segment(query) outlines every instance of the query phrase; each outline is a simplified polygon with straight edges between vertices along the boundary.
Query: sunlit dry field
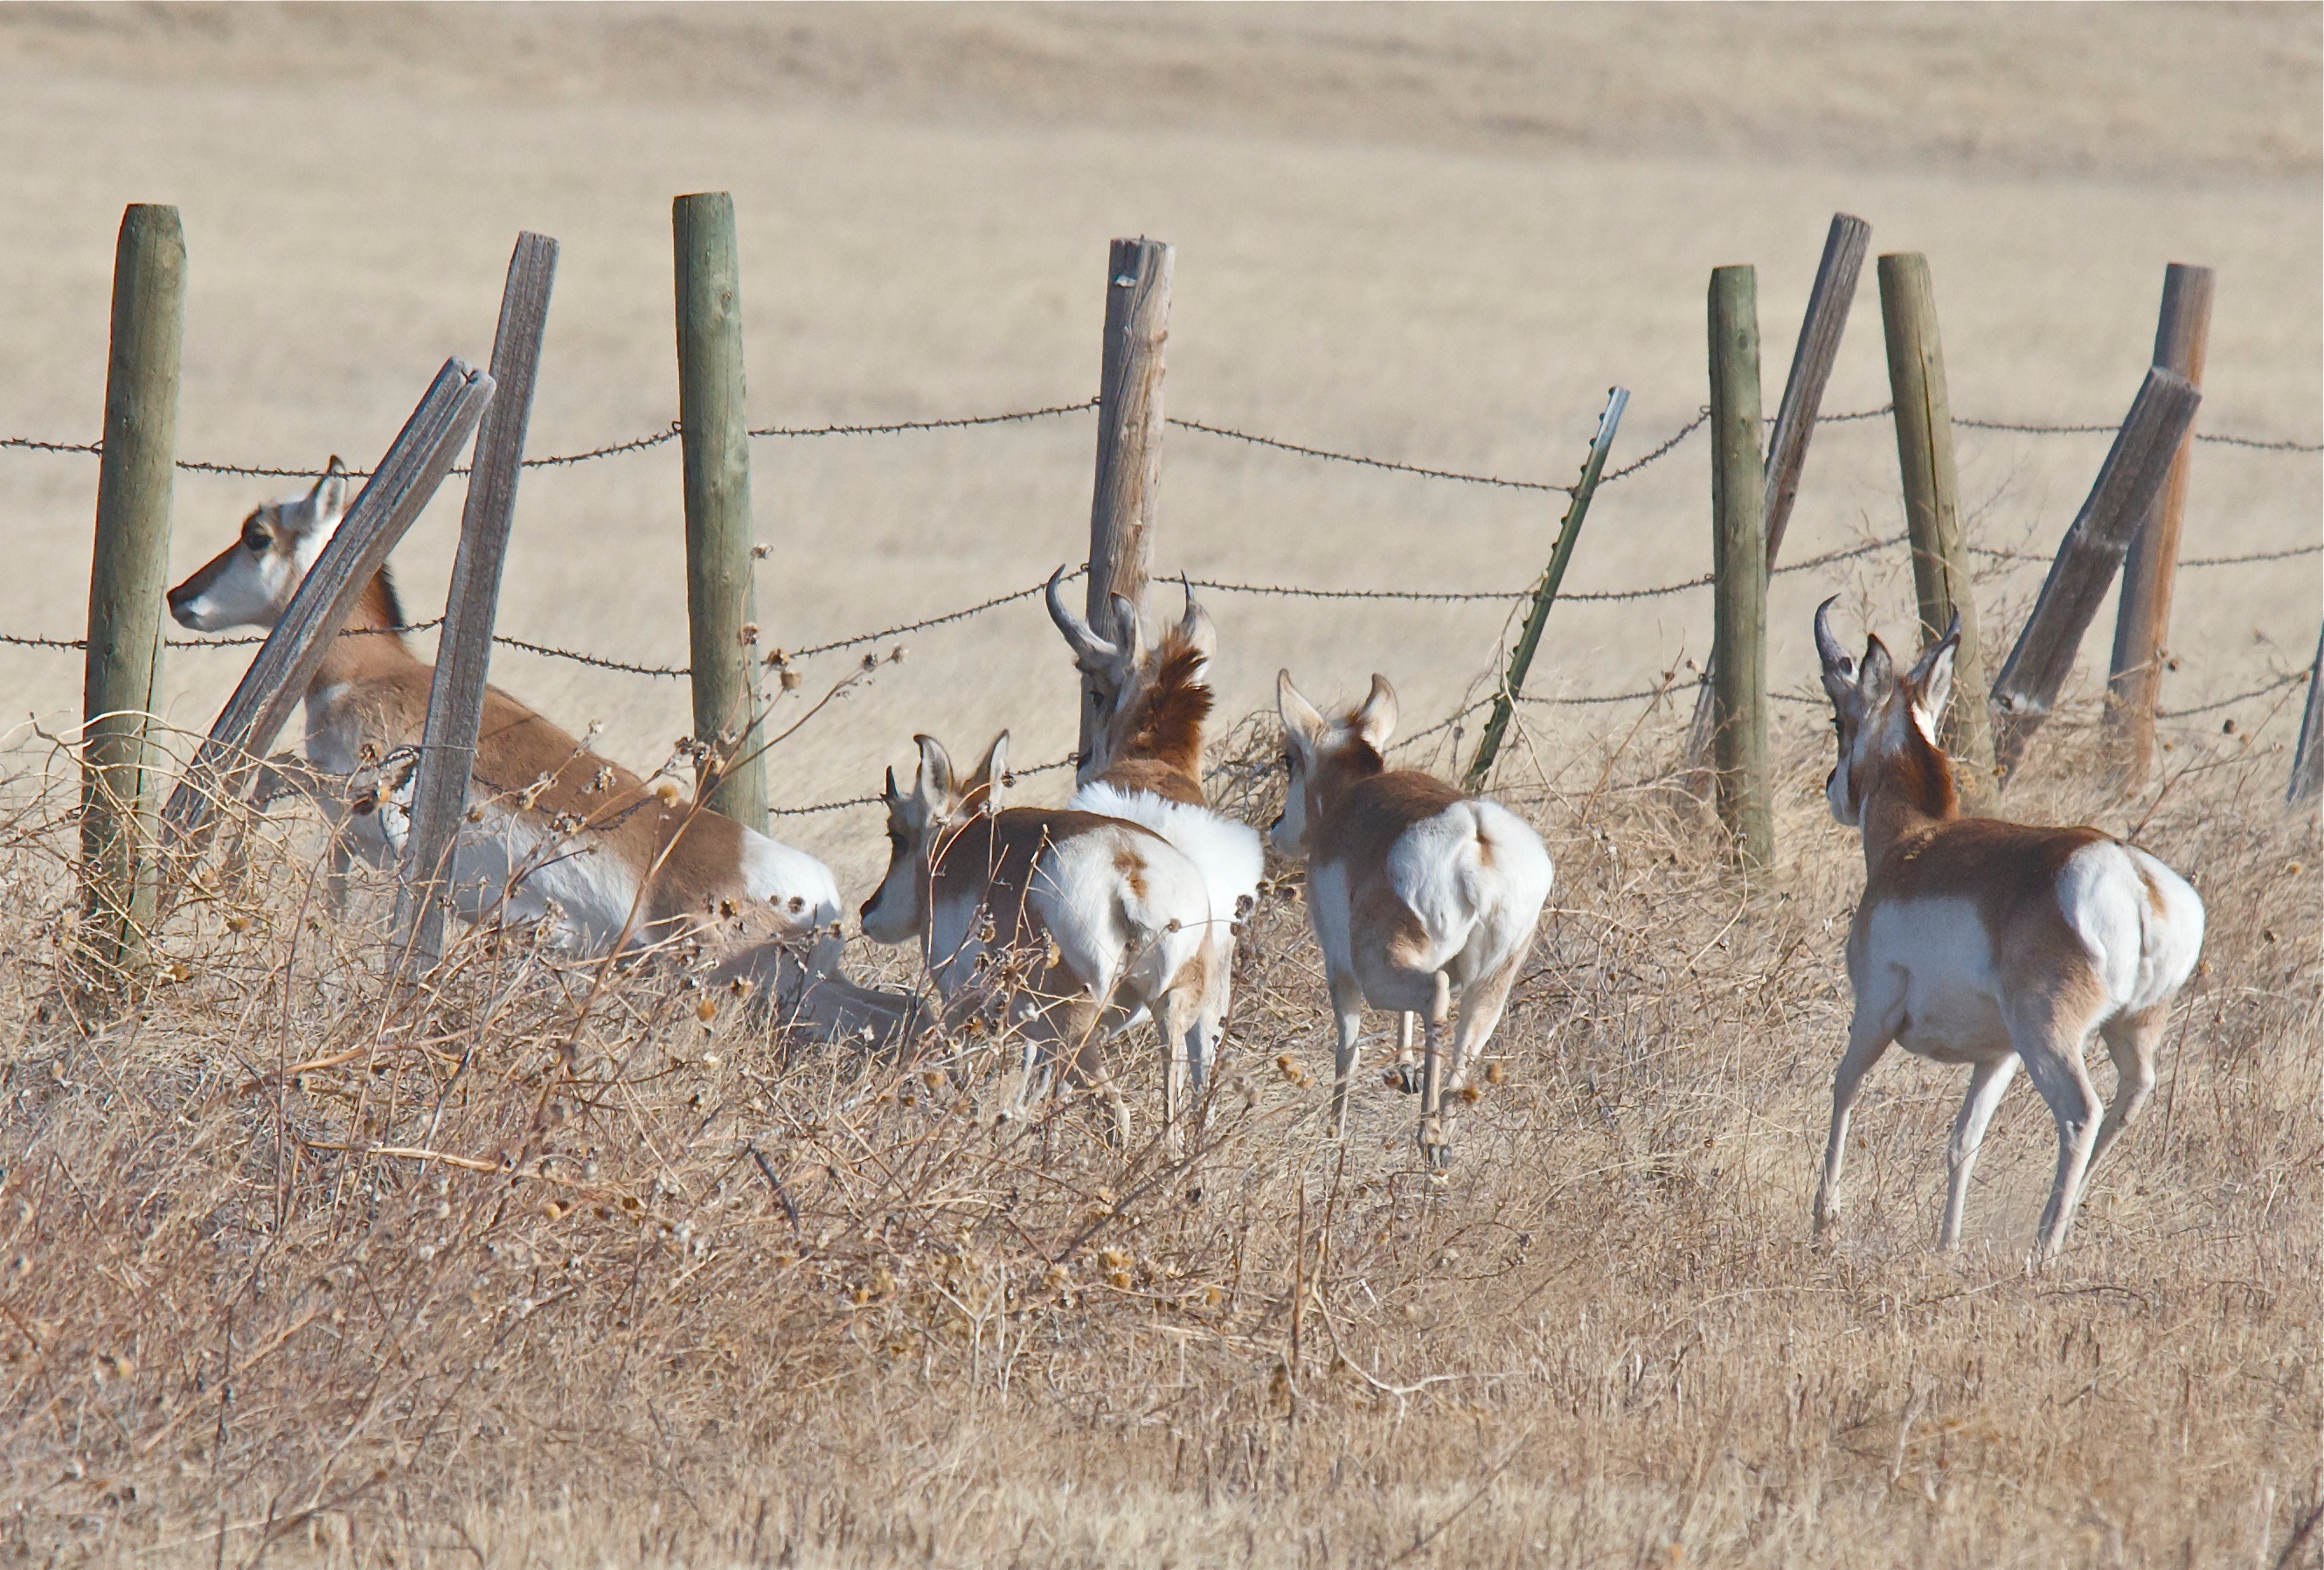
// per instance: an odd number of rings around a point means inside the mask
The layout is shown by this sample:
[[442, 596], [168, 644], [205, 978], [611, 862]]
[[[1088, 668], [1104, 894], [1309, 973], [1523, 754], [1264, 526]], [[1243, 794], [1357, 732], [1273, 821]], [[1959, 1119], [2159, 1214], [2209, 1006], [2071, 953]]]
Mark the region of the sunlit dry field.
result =
[[[2308, 1564], [2324, 1483], [2319, 836], [2280, 800], [2320, 605], [2312, 557], [2189, 570], [2179, 589], [2161, 771], [2128, 797], [2099, 785], [2089, 697], [2112, 615], [2087, 639], [2078, 700], [2037, 743], [2006, 809], [2133, 835], [2191, 876], [2211, 906], [2207, 968], [2181, 1002], [2153, 1107], [2101, 1174], [2062, 1263], [2023, 1268], [2054, 1149], [2047, 1116], [2021, 1086], [1996, 1121], [1959, 1256], [1931, 1252], [1959, 1075], [1893, 1057], [1870, 1082], [1838, 1241], [1812, 1246], [1806, 1212], [1848, 1002], [1838, 946], [1862, 876], [1854, 838], [1824, 814], [1822, 716], [1777, 705], [1779, 867], [1747, 887], [1678, 767], [1707, 595], [1559, 607], [1533, 689], [1557, 697], [1676, 685], [1662, 702], [1530, 708], [1499, 792], [1544, 832], [1560, 885], [1447, 1180], [1416, 1169], [1408, 1101], [1368, 1078], [1349, 1143], [1323, 1141], [1330, 1027], [1293, 869], [1255, 916], [1207, 1138], [1181, 1160], [1152, 1144], [1153, 1066], [1124, 1057], [1138, 1127], [1115, 1151], [1080, 1107], [1004, 1123], [986, 1048], [956, 1076], [772, 1039], [659, 973], [609, 974], [473, 935], [419, 1001], [383, 980], [379, 891], [325, 910], [313, 824], [284, 808], [162, 935], [166, 982], [136, 1014], [100, 1020], [67, 985], [73, 774], [47, 740], [78, 723], [78, 658], [0, 646], [8, 752], [0, 825], [0, 1543], [27, 1560], [788, 1564]], [[1570, 479], [1609, 384], [1635, 392], [1614, 462], [1646, 454], [1703, 402], [1703, 285], [1713, 264], [1757, 263], [1771, 409], [1831, 212], [1849, 209], [1934, 268], [1956, 412], [1978, 420], [2111, 425], [2138, 384], [2166, 261], [2219, 269], [2201, 430], [2311, 444], [2322, 425], [2317, 9], [518, 10], [0, 12], [0, 435], [86, 442], [99, 428], [112, 236], [124, 201], [178, 203], [191, 256], [181, 456], [291, 469], [375, 457], [446, 354], [482, 360], [515, 231], [564, 243], [530, 448], [567, 453], [664, 429], [674, 416], [668, 199], [726, 188], [740, 210], [754, 425], [956, 417], [1082, 402], [1094, 384], [1106, 238], [1145, 232], [1178, 246], [1167, 397], [1173, 414], [1350, 453], [1534, 480]], [[762, 620], [791, 648], [921, 618], [1030, 584], [1085, 550], [1092, 426], [1084, 413], [989, 429], [755, 443]], [[1166, 452], [1157, 571], [1247, 584], [1470, 590], [1519, 587], [1541, 567], [1558, 498], [1333, 465], [1174, 429]], [[527, 476], [501, 625], [519, 637], [654, 665], [686, 658], [678, 455], [672, 446]], [[930, 632], [773, 756], [780, 804], [858, 796], [927, 728], [965, 751], [1008, 725], [1024, 764], [1072, 746], [1071, 668], [1035, 601]], [[1259, 709], [1278, 665], [1342, 697], [1385, 670], [1416, 732], [1462, 706], [1503, 647], [1508, 605], [1322, 602], [1212, 592], [1225, 719]], [[1979, 562], [1988, 640], [2014, 633], [2106, 438], [1964, 430], [1964, 492]], [[0, 449], [0, 633], [79, 633], [95, 461]], [[1667, 585], [1709, 568], [1709, 456], [1700, 436], [1600, 495], [1568, 588]], [[2204, 559], [2313, 545], [2324, 496], [2315, 454], [2199, 448], [2185, 552]], [[688, 724], [685, 685], [506, 651], [493, 678], [635, 765], [657, 762]], [[1784, 556], [1800, 560], [1901, 528], [1891, 430], [1871, 419], [1820, 432]], [[1814, 693], [1807, 612], [1824, 595], [1905, 642], [1910, 577], [1898, 550], [1775, 581], [1770, 670], [1780, 695]], [[175, 566], [190, 571], [278, 482], [187, 473], [177, 485]], [[779, 820], [862, 898], [883, 857], [876, 817], [851, 810]], [[396, 557], [413, 614], [440, 606], [457, 513], [449, 489]], [[1272, 812], [1269, 734], [1220, 726], [1213, 783], [1248, 817]], [[198, 731], [242, 669], [232, 652], [171, 651], [168, 717]], [[1887, 400], [1869, 270], [1826, 411]], [[1467, 732], [1426, 738], [1406, 761], [1465, 762]], [[905, 963], [859, 946], [850, 964], [906, 985]], [[809, 696], [847, 670], [853, 650], [807, 664]]]

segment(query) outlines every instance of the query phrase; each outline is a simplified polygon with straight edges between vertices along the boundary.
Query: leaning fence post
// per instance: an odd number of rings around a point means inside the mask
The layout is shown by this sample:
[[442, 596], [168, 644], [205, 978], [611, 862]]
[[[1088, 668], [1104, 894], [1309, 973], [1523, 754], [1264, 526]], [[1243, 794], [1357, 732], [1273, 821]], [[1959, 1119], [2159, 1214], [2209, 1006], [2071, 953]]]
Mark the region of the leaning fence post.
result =
[[2033, 734], [2044, 723], [2071, 670], [2080, 643], [2126, 550], [2130, 535], [2154, 505], [2200, 404], [2201, 393], [2182, 377], [2161, 367], [2151, 367], [2082, 507], [2063, 539], [2034, 605], [1995, 684], [1991, 699], [2000, 725], [1996, 745], [2006, 780]]
[[[2110, 667], [2107, 718], [2111, 743], [2125, 785], [2136, 786], [2151, 770], [2154, 742], [2154, 722], [2194, 442], [2191, 428], [2181, 442], [2158, 505], [2136, 527], [2126, 556]], [[2153, 364], [2174, 372], [2200, 389], [2206, 354], [2215, 276], [2211, 269], [2173, 263], [2167, 266]]]
[[757, 620], [752, 559], [752, 522], [745, 380], [734, 208], [728, 192], [678, 196], [673, 204], [680, 423], [682, 431], [692, 695], [696, 739], [715, 748], [701, 780], [706, 805], [759, 832], [767, 827], [767, 798], [759, 731]]
[[159, 679], [161, 605], [167, 584], [176, 418], [183, 325], [185, 249], [180, 216], [175, 207], [137, 204], [126, 208], [117, 236], [102, 448], [89, 596], [84, 693], [82, 843], [85, 910], [89, 928], [83, 952], [109, 986], [133, 980], [154, 920], [157, 888], [152, 855], [152, 804], [147, 798], [153, 751], [148, 734]]
[[1944, 716], [1940, 740], [1947, 752], [1968, 762], [1963, 783], [1972, 806], [1991, 799], [1995, 754], [1989, 717], [1976, 696], [1986, 689], [1979, 619], [1960, 522], [1958, 477], [1947, 383], [1930, 268], [1922, 253], [1882, 254], [1877, 269], [1907, 528], [1923, 642], [1942, 637], [1955, 614], [1960, 618], [1961, 636], [1954, 656], [1956, 697]]
[[2294, 806], [2314, 801], [2324, 788], [2324, 633], [2319, 633], [2318, 651], [2310, 673], [2302, 721], [2287, 793], [2287, 802]]
[[1709, 297], [1715, 613], [1713, 642], [1715, 716], [1713, 751], [1719, 809], [1747, 869], [1765, 869], [1774, 862], [1771, 792], [1767, 769], [1764, 636], [1767, 579], [1764, 469], [1760, 451], [1761, 394], [1755, 269], [1740, 265], [1714, 269]]
[[[490, 370], [496, 392], [479, 425], [430, 695], [399, 891], [396, 928], [404, 952], [420, 967], [440, 958], [444, 917], [442, 882], [466, 797], [481, 725], [499, 591], [558, 248], [555, 239], [526, 231], [517, 241], [507, 274]], [[528, 782], [499, 780], [489, 783], [505, 790]]]
[[[1832, 217], [1771, 435], [1766, 462], [1766, 560], [1773, 571], [1803, 474], [1805, 457], [1857, 291], [1871, 231], [1870, 224], [1851, 215], [1838, 212]], [[1698, 767], [1709, 753], [1713, 720], [1712, 670], [1705, 670], [1686, 742], [1686, 757]]]
[[[1116, 625], [1111, 598], [1118, 594], [1141, 611], [1151, 563], [1153, 526], [1165, 429], [1163, 380], [1174, 251], [1169, 244], [1144, 238], [1116, 238], [1109, 248], [1085, 617], [1091, 628], [1117, 640], [1128, 631]], [[1078, 753], [1086, 758], [1095, 746], [1099, 698], [1093, 678], [1084, 675]]]
[[1561, 584], [1629, 395], [1626, 388], [1612, 387], [1565, 513], [1548, 564], [1536, 587], [1527, 618], [1509, 657], [1503, 684], [1495, 699], [1464, 781], [1470, 792], [1480, 791], [1499, 753], [1517, 696], [1520, 695], [1549, 613]]
[[491, 375], [448, 358], [305, 577], [199, 748], [164, 809], [162, 827], [174, 855], [183, 864], [198, 856], [221, 800], [236, 797], [250, 780], [254, 759], [263, 754], [295, 706], [361, 593], [434, 494], [474, 429], [494, 388]]

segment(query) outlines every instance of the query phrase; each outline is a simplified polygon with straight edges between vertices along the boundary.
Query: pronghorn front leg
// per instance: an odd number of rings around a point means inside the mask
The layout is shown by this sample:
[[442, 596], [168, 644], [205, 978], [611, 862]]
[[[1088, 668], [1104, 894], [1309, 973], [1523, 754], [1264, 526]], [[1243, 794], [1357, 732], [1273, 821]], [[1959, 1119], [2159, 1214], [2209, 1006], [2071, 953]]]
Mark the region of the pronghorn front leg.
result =
[[1885, 1013], [1876, 1015], [1859, 1004], [1851, 1020], [1849, 1044], [1834, 1076], [1833, 1106], [1821, 1178], [1813, 1207], [1813, 1233], [1821, 1236], [1838, 1210], [1837, 1191], [1841, 1172], [1850, 1115], [1863, 1076], [1891, 1044], [1897, 1021]]
[[2019, 1064], [2015, 1053], [1980, 1061], [1974, 1066], [1969, 1085], [1948, 1150], [1950, 1180], [1948, 1198], [1941, 1228], [1941, 1247], [1948, 1251], [1958, 1247], [1970, 1175], [1989, 1122]]
[[1390, 1087], [1408, 1094], [1416, 1094], [1422, 1089], [1417, 1056], [1415, 1050], [1416, 1014], [1409, 1010], [1397, 1012], [1397, 1055], [1394, 1063], [1382, 1077]]

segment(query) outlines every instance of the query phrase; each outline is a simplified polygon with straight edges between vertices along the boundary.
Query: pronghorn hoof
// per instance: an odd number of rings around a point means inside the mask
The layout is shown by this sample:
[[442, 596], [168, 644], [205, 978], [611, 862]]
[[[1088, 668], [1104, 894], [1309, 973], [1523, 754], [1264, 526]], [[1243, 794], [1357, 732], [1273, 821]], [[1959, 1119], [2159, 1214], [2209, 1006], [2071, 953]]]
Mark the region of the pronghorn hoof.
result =
[[1418, 1064], [1397, 1063], [1383, 1073], [1383, 1083], [1389, 1087], [1408, 1094], [1418, 1094], [1424, 1087], [1424, 1074]]

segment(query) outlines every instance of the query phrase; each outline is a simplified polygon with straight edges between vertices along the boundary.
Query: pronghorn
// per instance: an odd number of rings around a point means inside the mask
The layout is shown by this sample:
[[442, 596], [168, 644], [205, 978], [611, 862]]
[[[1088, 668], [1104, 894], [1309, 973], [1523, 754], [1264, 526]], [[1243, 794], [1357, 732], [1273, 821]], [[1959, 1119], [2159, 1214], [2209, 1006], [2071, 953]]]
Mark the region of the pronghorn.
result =
[[[450, 877], [455, 907], [470, 920], [544, 921], [559, 946], [591, 954], [609, 951], [625, 931], [640, 946], [727, 917], [766, 914], [785, 942], [825, 939], [841, 915], [835, 879], [822, 863], [708, 809], [679, 801], [673, 780], [650, 785], [499, 689], [488, 687], [466, 821], [457, 836]], [[360, 771], [372, 778], [354, 806], [408, 805], [411, 759], [424, 732], [433, 668], [411, 652], [398, 631], [404, 620], [392, 579], [384, 567], [366, 585], [346, 624], [332, 641], [306, 693], [306, 762], [317, 771], [354, 780]], [[234, 543], [168, 594], [171, 615], [189, 629], [272, 628], [340, 522], [348, 500], [347, 475], [337, 456], [309, 492], [253, 510]], [[400, 850], [397, 811], [340, 809], [333, 854], [343, 859], [347, 842], [375, 864], [392, 864]]]
[[[1466, 1073], [1499, 1019], [1554, 880], [1551, 861], [1536, 833], [1506, 808], [1465, 794], [1422, 771], [1387, 770], [1382, 753], [1397, 720], [1397, 699], [1386, 679], [1375, 674], [1367, 701], [1340, 719], [1326, 718], [1304, 697], [1284, 670], [1278, 674], [1278, 709], [1286, 733], [1288, 780], [1284, 811], [1270, 831], [1277, 851], [1308, 860], [1307, 898], [1338, 1027], [1332, 1122], [1333, 1137], [1344, 1137], [1346, 1099], [1364, 1006], [1420, 1014], [1426, 1041], [1419, 1145], [1433, 1166], [1448, 1164], [1451, 1146], [1443, 1098], [1463, 1088]], [[1442, 1065], [1441, 1037], [1456, 993], [1459, 1009], [1449, 1075]]]
[[1255, 900], [1264, 872], [1264, 850], [1258, 830], [1211, 809], [1202, 786], [1203, 728], [1214, 702], [1206, 670], [1216, 643], [1214, 628], [1187, 588], [1183, 618], [1149, 651], [1134, 605], [1123, 596], [1111, 596], [1119, 644], [1102, 638], [1066, 608], [1061, 596], [1062, 567], [1047, 585], [1047, 607], [1082, 671], [1091, 678], [1097, 709], [1094, 744], [1080, 762], [1070, 808], [1138, 823], [1166, 838], [1202, 871], [1210, 902], [1205, 965], [1208, 984], [1191, 1029], [1182, 1044], [1194, 1095], [1200, 1096], [1231, 1007], [1236, 924]]
[[1175, 1048], [1184, 1041], [1204, 991], [1208, 897], [1200, 870], [1165, 839], [1139, 825], [1080, 810], [1001, 807], [1008, 733], [1002, 732], [974, 774], [960, 781], [944, 748], [930, 736], [916, 737], [920, 759], [913, 788], [906, 793], [889, 770], [884, 790], [891, 861], [881, 883], [860, 911], [865, 936], [890, 945], [918, 940], [939, 994], [956, 1010], [974, 998], [973, 984], [1024, 965], [1033, 973], [1010, 1006], [1028, 1041], [1026, 1096], [1033, 1094], [1037, 1050], [1045, 1078], [1064, 1048], [1072, 1077], [1104, 1096], [1119, 1139], [1127, 1133], [1127, 1110], [1102, 1064], [1102, 1042], [1146, 1011], [1153, 1018], [1165, 1051], [1165, 1137], [1177, 1140], [1179, 1088]]
[[[2052, 1258], [2063, 1243], [2091, 1168], [2145, 1103], [2154, 1082], [2153, 1059], [2173, 997], [2195, 969], [2203, 937], [2204, 908], [2191, 886], [2155, 857], [2091, 827], [2038, 827], [1961, 816], [1947, 758], [1932, 739], [1950, 691], [1960, 620], [1900, 679], [1877, 636], [1869, 637], [1860, 668], [1849, 659], [1828, 627], [1829, 599], [1813, 618], [1824, 688], [1834, 706], [1839, 756], [1825, 790], [1835, 819], [1861, 830], [1868, 880], [1848, 937], [1846, 959], [1855, 1002], [1847, 1047], [1834, 1077], [1832, 1121], [1813, 1215], [1819, 1234], [1832, 1219], [1852, 1106], [1865, 1074], [1893, 1041], [1930, 1060], [1969, 1066], [1970, 1082], [1949, 1145], [1950, 1187], [1940, 1233], [1941, 1247], [1956, 1247], [1972, 1167], [1990, 1118], [2020, 1060], [2057, 1122], [2060, 1154], [2052, 1194], [2040, 1223], [2035, 1258]], [[2117, 1070], [2117, 1089], [2103, 1117], [2082, 1055], [2093, 1031], [2102, 1037]]]

